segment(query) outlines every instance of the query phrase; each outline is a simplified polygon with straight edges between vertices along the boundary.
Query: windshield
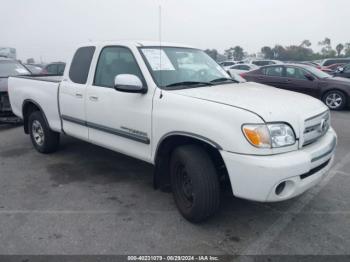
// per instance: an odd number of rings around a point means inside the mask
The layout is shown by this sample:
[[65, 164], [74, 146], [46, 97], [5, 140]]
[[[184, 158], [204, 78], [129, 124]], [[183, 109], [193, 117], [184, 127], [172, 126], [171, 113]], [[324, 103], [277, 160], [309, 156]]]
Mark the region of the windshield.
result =
[[6, 60], [4, 61], [0, 61], [0, 77], [4, 77], [22, 75], [27, 75], [31, 73], [23, 66], [19, 63], [15, 61], [12, 61]]
[[173, 47], [149, 47], [141, 49], [143, 56], [156, 83], [159, 87], [164, 88], [171, 86], [187, 86], [191, 84], [197, 83], [199, 86], [202, 85], [208, 84], [213, 81], [216, 83], [227, 81], [231, 78], [229, 76], [222, 67], [218, 64], [204, 52], [197, 49]]
[[320, 78], [329, 78], [330, 76], [330, 75], [322, 71], [321, 70], [311, 66], [307, 66], [307, 70], [317, 77]]

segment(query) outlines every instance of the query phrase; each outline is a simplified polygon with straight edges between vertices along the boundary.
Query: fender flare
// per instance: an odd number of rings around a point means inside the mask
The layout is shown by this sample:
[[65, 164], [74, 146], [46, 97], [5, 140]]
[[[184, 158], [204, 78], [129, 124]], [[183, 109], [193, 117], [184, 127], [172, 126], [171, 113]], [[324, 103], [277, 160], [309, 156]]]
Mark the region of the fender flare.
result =
[[31, 99], [26, 99], [23, 101], [22, 108], [22, 114], [24, 125], [24, 129], [26, 134], [30, 133], [29, 132], [27, 124], [28, 122], [26, 121], [29, 121], [25, 119], [24, 109], [26, 105], [30, 103], [35, 105], [39, 110], [42, 114], [45, 122], [50, 129], [52, 129], [51, 128], [47, 119], [44, 111], [40, 105], [35, 101]]

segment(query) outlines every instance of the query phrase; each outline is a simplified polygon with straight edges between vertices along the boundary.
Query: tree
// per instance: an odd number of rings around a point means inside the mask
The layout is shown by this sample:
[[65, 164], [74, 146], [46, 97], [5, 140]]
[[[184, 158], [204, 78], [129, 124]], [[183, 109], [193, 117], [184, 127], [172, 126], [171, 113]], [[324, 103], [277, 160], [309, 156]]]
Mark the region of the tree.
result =
[[32, 58], [28, 58], [27, 60], [27, 64], [34, 64], [35, 62], [36, 61]]
[[300, 45], [300, 47], [310, 47], [312, 45], [310, 41], [308, 40], [304, 40]]
[[325, 57], [334, 57], [336, 55], [336, 51], [332, 49], [331, 45], [331, 41], [330, 39], [326, 37], [324, 40], [319, 42], [318, 44], [324, 47], [321, 50], [321, 54]]
[[298, 61], [307, 60], [311, 60], [312, 58], [313, 53], [312, 49], [306, 47], [300, 46], [293, 45], [285, 47], [284, 58], [287, 60]]
[[344, 45], [340, 43], [336, 46], [337, 55], [340, 56], [342, 51], [343, 51], [344, 47]]
[[283, 46], [279, 45], [274, 45], [276, 46], [272, 49], [274, 53], [274, 58], [277, 59], [282, 60], [286, 60], [285, 49]]
[[349, 56], [350, 58], [350, 42], [345, 44], [345, 49], [344, 50], [345, 56]]
[[323, 41], [319, 41], [319, 43], [318, 44], [322, 46], [331, 46], [331, 42], [330, 38], [328, 38], [326, 37]]
[[233, 49], [233, 56], [236, 61], [239, 61], [243, 59], [244, 57], [244, 52], [243, 48], [239, 46], [235, 46]]
[[224, 53], [224, 54], [228, 60], [232, 60], [233, 58], [233, 48], [232, 47], [230, 48], [225, 50]]
[[207, 49], [205, 50], [204, 50], [210, 57], [217, 61], [218, 60], [218, 56], [219, 54], [217, 50], [215, 49]]
[[265, 46], [261, 48], [261, 52], [263, 55], [265, 59], [273, 59], [274, 57], [274, 53], [271, 47], [267, 46]]

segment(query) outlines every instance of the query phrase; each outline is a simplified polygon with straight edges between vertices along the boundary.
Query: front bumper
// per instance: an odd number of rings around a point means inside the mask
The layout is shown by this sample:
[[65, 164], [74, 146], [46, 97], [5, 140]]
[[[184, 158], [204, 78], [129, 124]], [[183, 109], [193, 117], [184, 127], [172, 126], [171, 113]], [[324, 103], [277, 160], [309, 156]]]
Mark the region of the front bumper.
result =
[[296, 151], [276, 155], [264, 156], [243, 155], [224, 151], [220, 151], [227, 168], [233, 192], [236, 197], [257, 201], [266, 202], [274, 202], [289, 199], [301, 194], [321, 181], [331, 167], [337, 141], [336, 133], [331, 127], [326, 134], [316, 142], [301, 149]]

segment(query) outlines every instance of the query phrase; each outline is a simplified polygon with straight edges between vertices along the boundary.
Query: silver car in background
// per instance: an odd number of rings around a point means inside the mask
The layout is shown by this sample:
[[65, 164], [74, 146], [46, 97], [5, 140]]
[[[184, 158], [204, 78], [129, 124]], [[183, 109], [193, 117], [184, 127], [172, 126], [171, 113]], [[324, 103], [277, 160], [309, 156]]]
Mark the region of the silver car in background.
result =
[[0, 120], [6, 120], [10, 117], [13, 117], [8, 95], [8, 77], [11, 76], [25, 75], [29, 75], [31, 74], [28, 69], [21, 64], [21, 63], [16, 60], [5, 58], [0, 57]]

